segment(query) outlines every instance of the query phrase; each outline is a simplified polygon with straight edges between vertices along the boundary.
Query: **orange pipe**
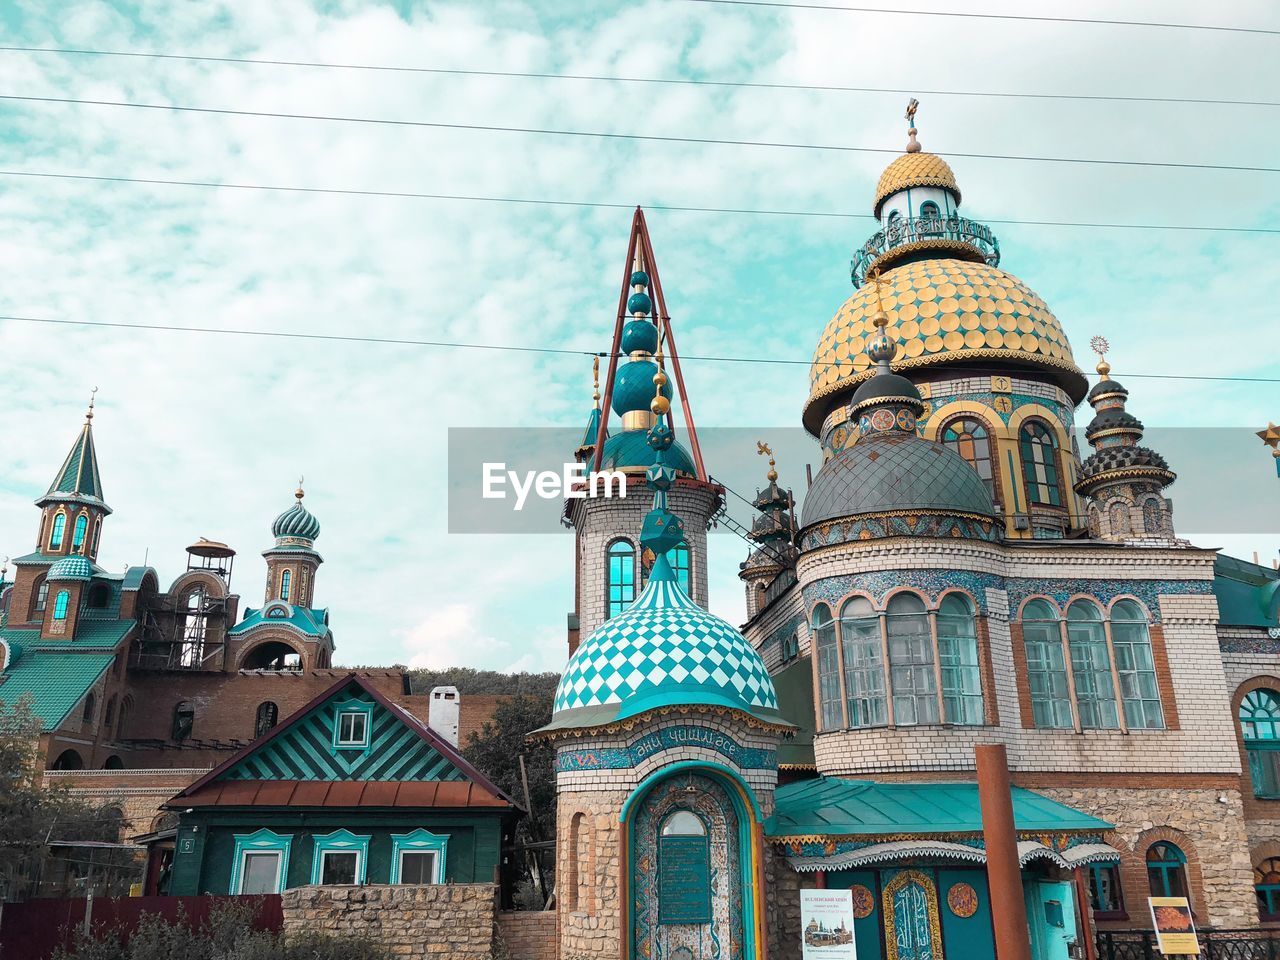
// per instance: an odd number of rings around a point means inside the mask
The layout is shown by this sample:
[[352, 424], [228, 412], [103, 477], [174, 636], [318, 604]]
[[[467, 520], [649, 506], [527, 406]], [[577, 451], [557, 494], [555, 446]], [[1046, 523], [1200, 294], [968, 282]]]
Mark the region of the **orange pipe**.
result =
[[1029, 933], [1018, 852], [1006, 750], [1002, 743], [975, 746], [979, 794], [997, 960], [1031, 960]]

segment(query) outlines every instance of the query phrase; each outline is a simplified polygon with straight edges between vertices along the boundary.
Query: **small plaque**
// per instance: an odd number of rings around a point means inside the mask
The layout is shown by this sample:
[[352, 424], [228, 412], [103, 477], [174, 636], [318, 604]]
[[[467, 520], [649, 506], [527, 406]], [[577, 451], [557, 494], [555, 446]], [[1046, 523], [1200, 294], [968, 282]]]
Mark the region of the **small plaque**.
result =
[[970, 884], [961, 882], [951, 886], [947, 895], [947, 904], [952, 913], [959, 918], [966, 919], [973, 917], [976, 913], [978, 908], [978, 899], [976, 891]]
[[659, 924], [707, 924], [712, 920], [709, 843], [706, 836], [663, 836], [659, 840], [658, 876]]
[[991, 378], [991, 390], [995, 393], [1010, 393], [1012, 385], [1010, 377], [999, 375], [993, 375]]

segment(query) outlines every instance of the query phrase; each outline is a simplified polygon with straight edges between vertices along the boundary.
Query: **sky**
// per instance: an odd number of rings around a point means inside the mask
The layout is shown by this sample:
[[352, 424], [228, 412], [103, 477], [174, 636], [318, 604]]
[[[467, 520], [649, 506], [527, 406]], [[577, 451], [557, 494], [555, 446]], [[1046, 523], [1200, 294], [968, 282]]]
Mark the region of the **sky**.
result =
[[[0, 314], [15, 317], [607, 350], [633, 204], [815, 212], [811, 217], [649, 210], [647, 218], [682, 353], [808, 359], [824, 326], [849, 294], [849, 253], [873, 231], [866, 215], [887, 154], [595, 138], [207, 114], [12, 100], [0, 103]], [[199, 536], [226, 541], [240, 551], [232, 584], [246, 606], [259, 605], [271, 524], [305, 474], [306, 504], [322, 522], [317, 602], [330, 608], [339, 664], [560, 669], [573, 590], [570, 535], [447, 533], [447, 431], [449, 427], [581, 428], [592, 399], [587, 357], [0, 321], [0, 556], [30, 552], [38, 525], [35, 507], [76, 434], [92, 387], [99, 387], [94, 425], [109, 518], [99, 559], [109, 570], [149, 562], [166, 584], [185, 567], [184, 547]], [[920, 97], [919, 138], [927, 151], [1266, 166], [1280, 153], [1277, 108], [960, 96], [955, 91], [1260, 100], [1280, 86], [1275, 36], [742, 6], [685, 0], [501, 2], [104, 2], [15, 0], [0, 8], [3, 44], [392, 66], [902, 88]], [[906, 95], [333, 69], [0, 51], [0, 93], [320, 115], [902, 149]], [[1049, 302], [1089, 370], [1088, 337], [1106, 335], [1115, 373], [1277, 378], [1277, 235], [1000, 224], [1002, 263]], [[1003, 219], [1277, 227], [1276, 173], [953, 158], [967, 216]], [[763, 473], [747, 438], [795, 433], [807, 389], [806, 366], [687, 361], [684, 374], [700, 426], [741, 428], [746, 466]], [[1131, 378], [1130, 410], [1154, 427], [1255, 430], [1280, 417], [1276, 384]], [[1220, 23], [1280, 29], [1274, 4], [1078, 0], [1071, 16]], [[290, 193], [12, 176], [22, 172], [613, 203], [617, 208]], [[1280, 545], [1280, 483], [1259, 483], [1256, 531], [1204, 531], [1195, 541], [1272, 559]], [[711, 538], [711, 610], [737, 623], [745, 616], [737, 568], [747, 546], [727, 533]], [[1260, 443], [1194, 491], [1227, 501], [1271, 467]], [[933, 5], [951, 11], [1061, 13], [1061, 5], [990, 0]], [[785, 443], [778, 469], [797, 488], [818, 448]]]

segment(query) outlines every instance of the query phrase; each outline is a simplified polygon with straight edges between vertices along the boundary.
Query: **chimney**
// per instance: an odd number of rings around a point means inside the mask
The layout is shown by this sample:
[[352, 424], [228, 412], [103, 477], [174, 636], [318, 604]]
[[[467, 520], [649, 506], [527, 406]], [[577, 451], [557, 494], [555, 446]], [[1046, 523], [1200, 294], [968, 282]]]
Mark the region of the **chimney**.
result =
[[428, 725], [436, 733], [455, 747], [459, 746], [460, 694], [455, 686], [438, 686], [431, 690], [428, 717]]

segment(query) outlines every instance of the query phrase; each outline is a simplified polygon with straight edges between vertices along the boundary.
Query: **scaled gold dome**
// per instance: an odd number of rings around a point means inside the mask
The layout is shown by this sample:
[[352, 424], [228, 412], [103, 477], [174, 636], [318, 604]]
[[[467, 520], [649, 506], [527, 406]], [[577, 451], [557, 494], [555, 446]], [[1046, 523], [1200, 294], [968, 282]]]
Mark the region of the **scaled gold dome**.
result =
[[947, 188], [955, 193], [957, 204], [960, 200], [960, 192], [952, 168], [940, 157], [929, 152], [903, 153], [890, 163], [883, 172], [878, 182], [873, 207], [877, 217], [883, 200], [894, 193], [911, 187], [930, 186]]
[[[882, 304], [890, 320], [886, 333], [900, 345], [892, 367], [897, 372], [947, 363], [993, 359], [1052, 370], [1061, 386], [1078, 401], [1087, 389], [1087, 383], [1076, 365], [1064, 331], [1044, 301], [1017, 278], [987, 264], [951, 259], [929, 259], [902, 265], [883, 273], [880, 283]], [[804, 424], [816, 436], [831, 403], [823, 401], [839, 393], [848, 393], [874, 373], [864, 349], [874, 330], [872, 319], [878, 308], [874, 284], [865, 285], [848, 299], [826, 327], [816, 348], [810, 374], [810, 394], [805, 406]]]

